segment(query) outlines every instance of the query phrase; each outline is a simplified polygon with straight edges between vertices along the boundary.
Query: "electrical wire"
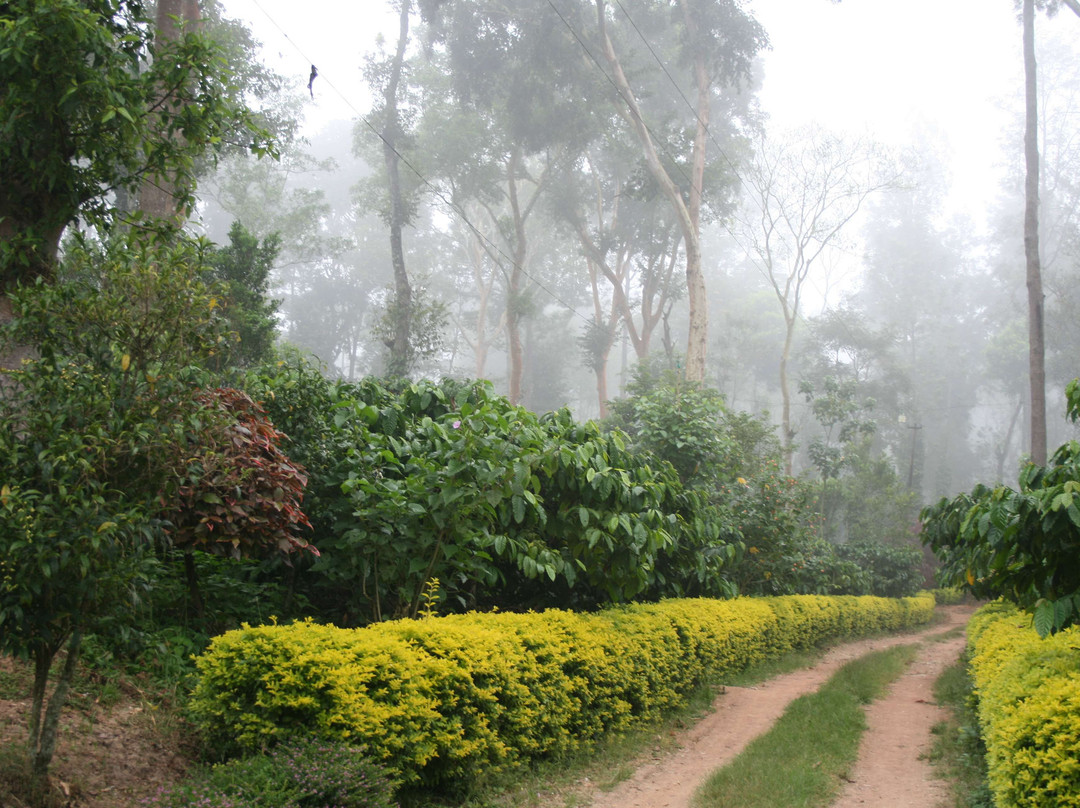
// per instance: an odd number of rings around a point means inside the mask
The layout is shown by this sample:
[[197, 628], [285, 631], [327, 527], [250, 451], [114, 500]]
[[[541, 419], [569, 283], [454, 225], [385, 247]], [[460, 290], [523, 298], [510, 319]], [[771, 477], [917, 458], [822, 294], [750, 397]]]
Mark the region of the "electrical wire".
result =
[[[518, 263], [476, 226], [459, 204], [446, 197], [442, 190], [431, 181], [391, 143], [332, 81], [324, 72], [320, 71], [318, 76], [353, 112], [362, 123], [415, 175], [422, 185], [426, 188], [454, 213], [479, 240], [491, 248], [488, 254], [505, 274], [508, 270], [491, 252], [497, 253], [524, 276], [572, 314], [587, 323], [591, 322], [573, 306], [566, 302]], [[250, 0], [281, 33], [307, 64], [314, 64], [307, 54], [299, 47], [282, 27], [260, 4], [257, 0]]]

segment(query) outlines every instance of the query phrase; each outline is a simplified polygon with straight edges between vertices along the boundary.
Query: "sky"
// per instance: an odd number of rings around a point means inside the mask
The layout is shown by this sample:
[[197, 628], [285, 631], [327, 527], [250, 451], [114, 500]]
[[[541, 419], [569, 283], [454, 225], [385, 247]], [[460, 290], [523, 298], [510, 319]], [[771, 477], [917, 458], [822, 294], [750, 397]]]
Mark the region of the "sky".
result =
[[[1003, 105], [1020, 94], [1022, 73], [1020, 26], [1011, 0], [756, 0], [745, 3], [769, 33], [772, 47], [764, 56], [765, 81], [759, 97], [775, 128], [792, 128], [814, 121], [828, 128], [871, 137], [889, 146], [909, 144], [918, 131], [930, 131], [945, 144], [953, 172], [953, 208], [981, 223], [986, 205], [995, 195], [1002, 175], [1002, 133], [1016, 122]], [[336, 119], [354, 119], [370, 104], [360, 71], [363, 55], [373, 49], [380, 30], [392, 42], [396, 34], [396, 17], [386, 0], [224, 0], [228, 14], [247, 21], [264, 46], [269, 65], [306, 83], [311, 61], [320, 69], [307, 115], [309, 133]], [[1065, 12], [1055, 19], [1038, 18], [1039, 31], [1075, 29], [1080, 43], [1080, 20]]]

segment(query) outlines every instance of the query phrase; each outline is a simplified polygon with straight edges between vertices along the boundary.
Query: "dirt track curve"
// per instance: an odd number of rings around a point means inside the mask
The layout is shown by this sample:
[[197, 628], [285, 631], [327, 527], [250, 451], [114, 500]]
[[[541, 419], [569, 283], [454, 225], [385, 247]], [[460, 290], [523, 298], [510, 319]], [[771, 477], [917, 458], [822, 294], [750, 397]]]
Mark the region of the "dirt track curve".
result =
[[[819, 663], [812, 667], [781, 675], [754, 687], [729, 687], [716, 699], [711, 713], [691, 728], [679, 742], [677, 750], [658, 759], [643, 761], [630, 778], [605, 793], [583, 784], [585, 802], [578, 803], [589, 808], [689, 808], [693, 793], [712, 771], [734, 759], [749, 742], [770, 728], [794, 699], [816, 690], [842, 665], [869, 652], [929, 639], [965, 625], [974, 608], [962, 606], [941, 608], [946, 620], [920, 631], [844, 644], [830, 649]], [[873, 806], [880, 808], [933, 808], [945, 798], [944, 784], [935, 780], [929, 764], [922, 758], [931, 741], [930, 727], [942, 718], [941, 709], [933, 704], [933, 684], [940, 672], [957, 659], [965, 644], [962, 634], [948, 639], [924, 644], [917, 657], [884, 698], [867, 707], [869, 728], [861, 745], [859, 759], [834, 808]]]

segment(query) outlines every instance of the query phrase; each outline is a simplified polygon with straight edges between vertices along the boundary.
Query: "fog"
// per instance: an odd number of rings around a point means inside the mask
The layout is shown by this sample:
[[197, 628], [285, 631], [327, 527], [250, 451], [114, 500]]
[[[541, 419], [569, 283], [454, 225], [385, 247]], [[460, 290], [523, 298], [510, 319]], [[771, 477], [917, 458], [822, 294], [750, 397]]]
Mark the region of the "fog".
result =
[[[715, 3], [705, 24], [708, 118], [705, 123], [693, 53], [676, 12], [628, 0], [607, 4], [605, 29], [638, 108], [635, 114], [605, 52], [595, 4], [574, 0], [461, 1], [411, 14], [395, 109], [386, 104], [400, 22], [394, 9], [355, 8], [232, 0], [223, 13], [246, 22], [265, 45], [261, 58], [285, 83], [258, 103], [291, 110], [303, 124], [276, 163], [232, 155], [202, 182], [196, 228], [220, 243], [236, 219], [260, 237], [282, 233], [273, 295], [281, 299], [281, 338], [312, 353], [333, 373], [352, 379], [392, 368], [393, 306], [403, 265], [413, 297], [407, 373], [414, 377], [481, 377], [537, 412], [567, 405], [581, 418], [602, 416], [641, 363], [680, 369], [693, 364], [695, 323], [705, 322], [704, 382], [722, 391], [730, 408], [764, 414], [793, 436], [795, 473], [811, 467], [805, 447], [825, 428], [809, 404], [832, 380], [848, 381], [876, 424], [874, 447], [925, 500], [1015, 475], [1027, 432], [1027, 354], [1023, 240], [1023, 107], [1020, 27], [1011, 4], [912, 2], [797, 0], [750, 3], [729, 19]], [[1075, 283], [1080, 264], [1080, 19], [1066, 12], [1039, 20], [1042, 250], [1046, 297], [1049, 446], [1075, 434], [1063, 416], [1063, 386], [1080, 372], [1080, 304]], [[692, 221], [705, 296], [687, 287], [687, 222], [661, 181], [666, 173]], [[402, 256], [395, 278], [390, 162], [399, 174]]]

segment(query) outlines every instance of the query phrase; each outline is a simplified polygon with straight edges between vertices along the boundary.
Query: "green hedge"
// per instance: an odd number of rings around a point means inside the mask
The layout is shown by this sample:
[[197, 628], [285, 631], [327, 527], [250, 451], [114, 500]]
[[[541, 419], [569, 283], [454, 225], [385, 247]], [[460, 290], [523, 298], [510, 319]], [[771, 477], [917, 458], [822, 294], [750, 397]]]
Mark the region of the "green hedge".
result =
[[351, 631], [309, 622], [243, 628], [217, 637], [197, 661], [200, 677], [191, 702], [194, 718], [217, 749], [230, 754], [261, 748], [300, 732], [362, 743], [370, 757], [383, 762], [401, 785], [465, 787], [483, 774], [535, 758], [556, 756], [678, 706], [695, 686], [798, 647], [808, 647], [829, 639], [904, 628], [929, 621], [935, 604], [931, 595], [901, 599], [806, 596], [727, 600], [685, 599], [621, 607], [587, 615], [556, 610], [539, 613], [476, 613], [382, 623]]
[[1041, 640], [1032, 625], [1032, 616], [1000, 601], [980, 609], [968, 624], [971, 673], [978, 698], [978, 717], [986, 746], [990, 786], [998, 808], [1028, 807], [1063, 808], [1080, 805], [1080, 628], [1074, 627]]

